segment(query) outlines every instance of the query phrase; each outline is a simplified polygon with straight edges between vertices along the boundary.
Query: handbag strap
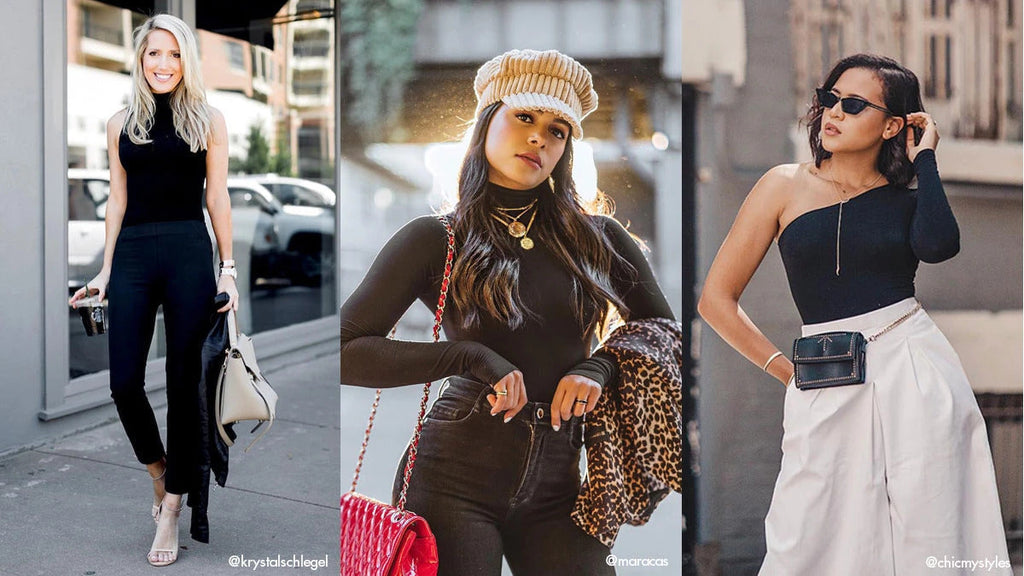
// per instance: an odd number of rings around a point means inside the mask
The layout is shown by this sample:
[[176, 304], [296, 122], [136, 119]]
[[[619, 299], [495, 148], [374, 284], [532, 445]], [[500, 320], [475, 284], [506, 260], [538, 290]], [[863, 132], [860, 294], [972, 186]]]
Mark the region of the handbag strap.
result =
[[233, 309], [229, 308], [227, 311], [227, 319], [226, 317], [229, 345], [229, 350], [236, 349], [238, 344], [238, 330], [236, 317]]
[[[445, 228], [447, 235], [447, 251], [439, 297], [436, 309], [433, 330], [433, 342], [439, 342], [442, 321], [451, 275], [455, 251], [455, 235], [447, 216], [438, 216]], [[407, 492], [416, 458], [431, 385], [428, 381], [424, 386], [418, 417], [412, 440], [409, 447], [407, 461], [404, 471], [403, 483], [397, 505], [398, 510], [404, 511]], [[355, 492], [381, 395], [381, 389], [377, 389], [360, 450], [350, 492]]]

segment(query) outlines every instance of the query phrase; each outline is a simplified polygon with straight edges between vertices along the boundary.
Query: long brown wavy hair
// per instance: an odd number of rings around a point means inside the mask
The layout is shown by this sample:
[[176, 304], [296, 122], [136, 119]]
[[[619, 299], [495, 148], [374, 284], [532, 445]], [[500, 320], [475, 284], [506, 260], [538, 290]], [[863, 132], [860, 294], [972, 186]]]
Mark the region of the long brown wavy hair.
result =
[[[460, 247], [452, 272], [452, 297], [462, 316], [463, 328], [479, 326], [481, 314], [486, 314], [515, 330], [529, 318], [537, 318], [522, 301], [519, 286], [519, 259], [516, 251], [517, 242], [490, 216], [494, 203], [485, 191], [488, 181], [489, 166], [485, 154], [486, 133], [494, 114], [503, 103], [499, 101], [482, 110], [477, 120], [460, 172], [458, 186], [459, 198], [453, 212], [453, 227]], [[563, 154], [553, 169], [549, 180], [552, 193], [539, 195], [536, 223], [530, 233], [547, 247], [573, 278], [572, 294], [575, 314], [580, 323], [581, 336], [586, 337], [594, 326], [606, 327], [611, 316], [610, 304], [621, 317], [628, 316], [628, 309], [611, 287], [612, 266], [635, 278], [636, 270], [616, 252], [593, 215], [611, 215], [612, 203], [601, 193], [595, 202], [585, 204], [578, 196], [572, 176], [572, 138], [569, 134]]]

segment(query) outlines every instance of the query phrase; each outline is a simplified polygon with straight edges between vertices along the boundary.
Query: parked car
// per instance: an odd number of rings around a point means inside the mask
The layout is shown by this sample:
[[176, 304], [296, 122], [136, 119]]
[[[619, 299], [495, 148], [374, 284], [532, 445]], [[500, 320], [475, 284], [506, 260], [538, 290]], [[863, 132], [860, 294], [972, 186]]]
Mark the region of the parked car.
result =
[[109, 172], [104, 170], [69, 169], [68, 174], [68, 286], [71, 292], [83, 286], [97, 274], [102, 267], [105, 235], [105, 219], [106, 202], [109, 195]]
[[242, 177], [258, 182], [266, 188], [285, 206], [319, 208], [327, 210], [332, 210], [336, 204], [336, 195], [333, 190], [324, 184], [300, 178], [282, 177], [275, 174], [265, 174], [261, 175], [250, 175]]
[[[99, 272], [102, 266], [105, 235], [105, 214], [110, 185], [108, 170], [68, 169], [68, 284], [70, 293], [83, 286]], [[234, 228], [234, 249], [237, 254], [244, 250], [251, 255], [248, 274], [252, 288], [266, 280], [282, 280], [286, 283], [291, 281], [295, 266], [293, 259], [284, 253], [277, 234], [277, 216], [281, 211], [281, 206], [266, 189], [246, 189], [231, 195], [232, 217]], [[215, 244], [212, 228], [207, 220], [211, 241]]]
[[[265, 186], [253, 177], [231, 177], [227, 181], [228, 191], [232, 198], [232, 205], [247, 203], [257, 203], [264, 212], [272, 215], [281, 253], [281, 265], [276, 269], [283, 272], [291, 282], [299, 285], [318, 286], [333, 273], [335, 259], [334, 250], [334, 234], [335, 226], [333, 206], [326, 203], [332, 200], [333, 192], [327, 189], [331, 196], [318, 192], [295, 193], [304, 195], [306, 204], [284, 204]], [[320, 199], [323, 205], [319, 206], [312, 205], [313, 198]]]
[[283, 252], [278, 231], [278, 221], [277, 216], [280, 211], [280, 206], [266, 190], [232, 187], [229, 182], [228, 190], [231, 205], [233, 241], [236, 252], [243, 246], [249, 245], [248, 276], [250, 280], [250, 290], [263, 286], [290, 282], [288, 269], [291, 267]]

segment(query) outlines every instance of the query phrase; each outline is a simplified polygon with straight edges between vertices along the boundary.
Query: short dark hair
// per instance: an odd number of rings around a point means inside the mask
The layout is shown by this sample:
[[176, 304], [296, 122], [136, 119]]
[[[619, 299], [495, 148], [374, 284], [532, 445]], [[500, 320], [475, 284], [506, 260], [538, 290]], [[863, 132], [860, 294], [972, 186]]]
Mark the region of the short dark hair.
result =
[[[870, 70], [881, 80], [884, 105], [895, 116], [905, 118], [910, 113], [924, 111], [918, 78], [914, 73], [891, 58], [872, 54], [859, 53], [841, 59], [827, 75], [822, 87], [827, 90], [831, 90], [842, 74], [849, 69], [860, 68]], [[876, 168], [893, 184], [905, 186], [913, 180], [915, 175], [912, 164], [906, 152], [905, 131], [909, 128], [905, 125], [901, 132], [883, 143], [876, 162]], [[831, 157], [831, 153], [822, 147], [820, 132], [824, 108], [815, 97], [803, 121], [808, 127], [809, 144], [817, 167], [823, 160]]]

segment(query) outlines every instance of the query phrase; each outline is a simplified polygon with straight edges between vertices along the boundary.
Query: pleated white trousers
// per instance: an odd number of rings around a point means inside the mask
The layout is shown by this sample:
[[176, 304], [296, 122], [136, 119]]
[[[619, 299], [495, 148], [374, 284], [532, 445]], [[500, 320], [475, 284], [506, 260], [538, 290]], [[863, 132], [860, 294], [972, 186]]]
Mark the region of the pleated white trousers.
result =
[[[786, 389], [782, 464], [765, 524], [767, 552], [758, 576], [944, 576], [952, 574], [986, 574], [1011, 575], [990, 449], [984, 422], [957, 354], [923, 309], [896, 328], [867, 345], [865, 384], [812, 390]], [[917, 302], [911, 298], [872, 312], [840, 320], [802, 327], [803, 336], [832, 331], [859, 331], [870, 337], [912, 309]], [[996, 565], [983, 568], [963, 561], [995, 561]]]

